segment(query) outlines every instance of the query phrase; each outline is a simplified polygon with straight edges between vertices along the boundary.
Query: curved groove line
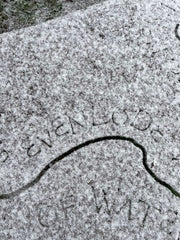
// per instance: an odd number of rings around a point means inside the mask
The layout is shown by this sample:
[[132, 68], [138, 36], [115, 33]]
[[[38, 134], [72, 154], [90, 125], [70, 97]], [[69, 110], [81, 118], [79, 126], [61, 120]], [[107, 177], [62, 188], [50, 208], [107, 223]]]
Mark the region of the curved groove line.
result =
[[180, 40], [180, 37], [178, 33], [179, 25], [178, 23], [175, 28], [175, 35], [178, 40]]
[[70, 149], [51, 161], [50, 163], [46, 165], [36, 177], [30, 182], [17, 190], [10, 193], [0, 194], [0, 199], [9, 199], [20, 194], [22, 192], [35, 185], [50, 168], [58, 162], [60, 161], [69, 155], [78, 150], [91, 144], [92, 144], [103, 141], [112, 140], [118, 140], [127, 141], [131, 143], [136, 147], [141, 150], [142, 154], [142, 160], [144, 167], [154, 180], [171, 191], [172, 194], [179, 198], [180, 198], [180, 193], [176, 191], [173, 187], [164, 181], [159, 178], [148, 166], [147, 161], [147, 153], [144, 147], [133, 139], [133, 138], [122, 136], [114, 135], [116, 136], [106, 136], [93, 139], [89, 140], [74, 147]]

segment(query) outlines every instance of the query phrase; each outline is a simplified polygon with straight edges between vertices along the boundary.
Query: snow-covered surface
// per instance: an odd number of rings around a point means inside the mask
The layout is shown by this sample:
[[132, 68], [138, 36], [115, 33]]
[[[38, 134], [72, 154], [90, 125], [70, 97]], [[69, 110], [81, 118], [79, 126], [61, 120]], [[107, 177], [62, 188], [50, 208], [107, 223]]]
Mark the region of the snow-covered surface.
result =
[[[110, 0], [101, 4], [92, 6], [84, 11], [77, 11], [62, 18], [58, 18], [36, 26], [0, 35], [0, 167], [0, 194], [13, 192], [32, 180], [51, 160], [78, 144], [97, 137], [112, 135], [120, 135], [133, 138], [146, 148], [149, 168], [180, 193], [180, 105], [179, 96], [180, 92], [179, 67], [180, 42], [175, 33], [176, 26], [179, 22], [179, 6], [173, 1], [169, 3], [154, 1], [130, 1]], [[68, 156], [48, 170], [38, 183], [13, 198], [0, 200], [0, 239], [33, 239], [98, 240], [105, 239], [110, 240], [137, 239], [178, 240], [180, 236], [180, 199], [163, 186], [157, 183], [147, 172], [143, 166], [141, 152], [128, 142], [113, 141], [101, 142], [84, 148]]]

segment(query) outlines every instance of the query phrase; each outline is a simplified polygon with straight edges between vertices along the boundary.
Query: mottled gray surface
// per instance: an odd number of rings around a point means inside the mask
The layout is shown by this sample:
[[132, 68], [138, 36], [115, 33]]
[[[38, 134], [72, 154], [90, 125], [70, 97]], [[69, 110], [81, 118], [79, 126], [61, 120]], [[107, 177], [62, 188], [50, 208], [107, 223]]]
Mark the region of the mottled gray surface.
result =
[[[36, 26], [0, 35], [0, 131], [0, 154], [0, 194], [13, 192], [32, 180], [51, 160], [80, 143], [97, 137], [111, 135], [121, 135], [135, 139], [147, 150], [148, 165], [153, 172], [180, 192], [180, 126], [179, 115], [180, 99], [179, 64], [180, 42], [178, 38], [179, 8], [174, 1], [168, 6], [156, 1], [129, 1], [109, 0], [102, 4], [90, 7], [86, 10], [78, 11]], [[88, 146], [71, 154], [48, 170], [38, 183], [13, 198], [0, 200], [0, 239], [67, 240], [99, 240], [103, 239], [112, 240], [178, 240], [180, 236], [180, 199], [163, 186], [157, 183], [146, 171], [142, 163], [142, 153], [129, 142], [111, 140]]]
[[31, 26], [60, 16], [63, 16], [74, 11], [81, 9], [86, 9], [88, 6], [99, 3], [105, 0], [27, 0], [0, 0], [0, 33], [11, 31], [15, 29], [18, 29]]

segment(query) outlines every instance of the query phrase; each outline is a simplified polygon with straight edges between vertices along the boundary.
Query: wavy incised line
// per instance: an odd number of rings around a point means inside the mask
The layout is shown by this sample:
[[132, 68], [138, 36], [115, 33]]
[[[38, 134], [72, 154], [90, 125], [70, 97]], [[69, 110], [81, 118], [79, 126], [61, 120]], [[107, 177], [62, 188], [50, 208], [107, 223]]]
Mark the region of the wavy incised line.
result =
[[180, 40], [180, 37], [178, 33], [179, 25], [180, 24], [176, 24], [175, 31], [175, 35], [178, 40]]
[[133, 138], [122, 136], [117, 136], [119, 135], [115, 136], [106, 136], [93, 139], [89, 140], [74, 147], [70, 149], [56, 158], [52, 160], [49, 164], [47, 164], [35, 178], [35, 179], [30, 182], [17, 190], [10, 193], [0, 194], [0, 199], [9, 199], [20, 194], [22, 192], [33, 186], [37, 183], [38, 183], [42, 176], [55, 164], [74, 152], [75, 152], [80, 149], [89, 145], [92, 144], [103, 141], [112, 140], [120, 140], [129, 142], [133, 144], [133, 145], [141, 150], [143, 158], [142, 157], [143, 164], [146, 170], [151, 176], [153, 179], [163, 186], [170, 190], [172, 194], [179, 198], [180, 198], [180, 193], [176, 191], [173, 187], [164, 181], [159, 178], [148, 166], [147, 161], [147, 153], [144, 147], [133, 139]]

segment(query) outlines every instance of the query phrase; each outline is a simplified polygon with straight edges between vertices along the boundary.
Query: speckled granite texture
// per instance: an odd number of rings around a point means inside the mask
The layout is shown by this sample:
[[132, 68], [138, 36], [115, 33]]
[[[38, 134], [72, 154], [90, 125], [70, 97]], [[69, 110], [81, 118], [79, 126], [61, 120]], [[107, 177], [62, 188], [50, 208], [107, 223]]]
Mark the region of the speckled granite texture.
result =
[[[148, 166], [158, 177], [180, 192], [180, 69], [179, 59], [180, 51], [179, 8], [176, 2], [142, 1], [130, 1], [110, 0], [98, 5], [92, 6], [84, 11], [77, 11], [62, 18], [58, 18], [36, 26], [0, 35], [0, 198], [5, 193], [11, 193], [31, 182], [45, 166], [58, 156], [75, 146], [88, 140], [103, 136], [120, 135], [133, 138], [146, 149]], [[180, 199], [165, 187], [155, 181], [142, 165], [142, 152], [130, 142], [111, 140], [92, 144], [70, 154], [54, 165], [49, 165], [49, 169], [36, 184], [7, 199], [0, 199], [0, 240], [5, 240], [85, 240], [176, 240], [180, 239]]]
[[0, 34], [6, 32], [25, 27], [27, 27], [61, 16], [63, 16], [74, 11], [82, 9], [86, 9], [88, 6], [102, 2], [104, 0], [27, 0], [0, 0]]

